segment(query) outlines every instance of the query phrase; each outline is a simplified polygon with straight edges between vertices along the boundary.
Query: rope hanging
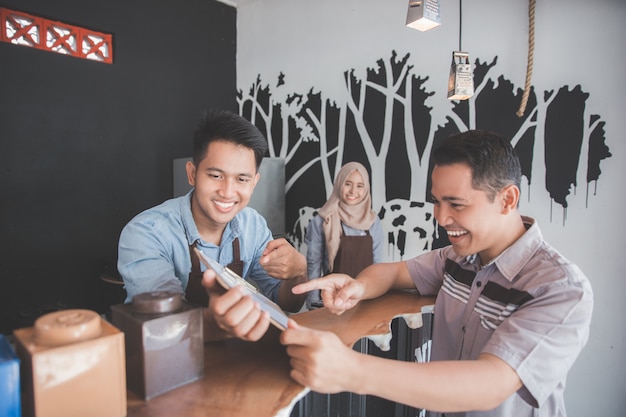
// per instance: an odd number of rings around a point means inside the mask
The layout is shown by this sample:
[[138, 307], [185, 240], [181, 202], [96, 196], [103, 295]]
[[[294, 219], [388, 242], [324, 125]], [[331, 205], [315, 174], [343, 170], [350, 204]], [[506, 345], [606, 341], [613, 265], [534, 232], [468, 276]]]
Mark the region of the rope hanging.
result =
[[531, 84], [533, 66], [534, 44], [534, 31], [535, 9], [535, 0], [529, 0], [529, 32], [528, 49], [527, 68], [525, 86], [519, 109], [516, 113], [517, 117], [522, 117], [524, 114], [529, 96]]

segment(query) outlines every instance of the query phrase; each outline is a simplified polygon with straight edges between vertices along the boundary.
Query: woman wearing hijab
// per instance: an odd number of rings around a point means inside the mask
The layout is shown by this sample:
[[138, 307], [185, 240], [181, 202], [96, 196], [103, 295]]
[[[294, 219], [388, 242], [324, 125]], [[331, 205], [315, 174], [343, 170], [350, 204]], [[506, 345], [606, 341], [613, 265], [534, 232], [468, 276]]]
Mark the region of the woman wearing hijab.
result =
[[[355, 277], [362, 270], [373, 263], [381, 262], [383, 255], [383, 229], [379, 218], [371, 207], [369, 176], [364, 166], [357, 162], [349, 162], [342, 167], [335, 179], [332, 194], [307, 227], [305, 238], [307, 246], [307, 266], [309, 279], [314, 279], [331, 273], [343, 273]], [[323, 306], [319, 291], [314, 291], [307, 296], [307, 305], [308, 309]]]

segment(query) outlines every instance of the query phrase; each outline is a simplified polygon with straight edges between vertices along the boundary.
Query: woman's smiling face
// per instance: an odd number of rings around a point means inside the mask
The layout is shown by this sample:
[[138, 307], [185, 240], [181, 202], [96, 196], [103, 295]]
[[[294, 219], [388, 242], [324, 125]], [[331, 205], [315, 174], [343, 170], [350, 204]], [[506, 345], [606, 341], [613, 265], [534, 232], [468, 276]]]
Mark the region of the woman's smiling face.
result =
[[348, 205], [355, 205], [361, 202], [365, 196], [365, 186], [363, 178], [361, 174], [355, 169], [346, 179], [343, 185], [341, 193], [341, 198], [344, 203]]

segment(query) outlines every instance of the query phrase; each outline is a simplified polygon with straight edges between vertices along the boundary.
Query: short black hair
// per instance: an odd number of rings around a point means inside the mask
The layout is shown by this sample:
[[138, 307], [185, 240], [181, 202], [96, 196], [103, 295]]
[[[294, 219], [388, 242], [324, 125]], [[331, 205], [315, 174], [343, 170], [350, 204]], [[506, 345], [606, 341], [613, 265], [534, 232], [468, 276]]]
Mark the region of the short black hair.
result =
[[209, 144], [214, 141], [224, 141], [229, 142], [246, 147], [254, 151], [257, 171], [268, 148], [267, 140], [256, 126], [238, 114], [229, 111], [210, 109], [205, 112], [194, 133], [193, 142], [193, 163], [197, 166], [206, 156], [207, 149]]
[[475, 189], [486, 191], [492, 202], [497, 193], [505, 187], [512, 184], [520, 188], [521, 182], [521, 166], [517, 155], [510, 142], [497, 133], [485, 130], [468, 130], [451, 136], [445, 140], [434, 151], [432, 157], [433, 164], [442, 166], [460, 163], [468, 165], [472, 171], [472, 184]]

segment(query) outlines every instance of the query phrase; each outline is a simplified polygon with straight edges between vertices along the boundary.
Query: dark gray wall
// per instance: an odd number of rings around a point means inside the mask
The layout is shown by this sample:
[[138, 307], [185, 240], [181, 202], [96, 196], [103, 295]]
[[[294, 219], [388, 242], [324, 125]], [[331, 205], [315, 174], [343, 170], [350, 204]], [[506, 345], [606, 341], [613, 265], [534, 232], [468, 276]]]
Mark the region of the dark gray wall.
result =
[[0, 6], [114, 34], [114, 63], [109, 65], [0, 42], [0, 332], [6, 333], [17, 327], [28, 326], [37, 315], [57, 307], [90, 308], [103, 313], [120, 295], [100, 280], [101, 272], [114, 271], [119, 233], [128, 220], [137, 213], [170, 197], [172, 192], [172, 159], [190, 154], [192, 132], [204, 108], [215, 107], [236, 111], [236, 10], [217, 1], [205, 0], [151, 0], [92, 2], [68, 0], [2, 0]]

